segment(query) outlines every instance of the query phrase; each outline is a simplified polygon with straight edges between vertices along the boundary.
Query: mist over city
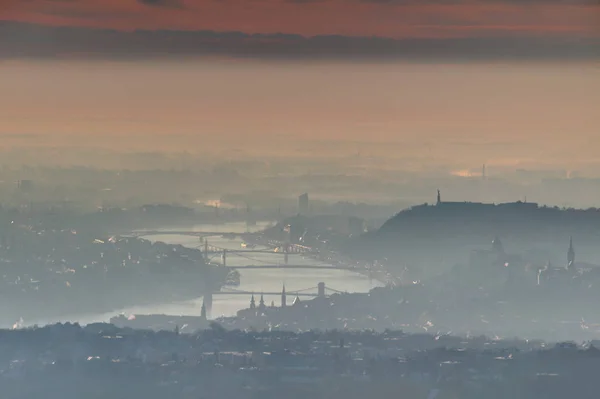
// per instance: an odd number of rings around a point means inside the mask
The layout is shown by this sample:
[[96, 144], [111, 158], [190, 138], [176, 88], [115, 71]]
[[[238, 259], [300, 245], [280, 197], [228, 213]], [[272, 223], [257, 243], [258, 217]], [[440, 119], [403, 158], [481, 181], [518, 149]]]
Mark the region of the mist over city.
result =
[[600, 363], [600, 99], [600, 4], [596, 1], [425, 0], [421, 1], [332, 0], [312, 1], [274, 0], [9, 0], [0, 2], [0, 389], [2, 398], [237, 399], [301, 398], [520, 399], [598, 398], [600, 387], [595, 377]]

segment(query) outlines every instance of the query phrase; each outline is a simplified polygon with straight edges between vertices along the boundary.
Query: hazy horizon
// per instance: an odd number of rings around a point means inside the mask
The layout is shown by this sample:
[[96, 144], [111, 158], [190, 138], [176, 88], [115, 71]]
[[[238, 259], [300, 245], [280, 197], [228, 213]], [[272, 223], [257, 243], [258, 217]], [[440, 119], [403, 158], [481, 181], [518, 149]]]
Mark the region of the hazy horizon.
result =
[[391, 160], [401, 169], [414, 170], [442, 165], [459, 170], [480, 166], [586, 169], [596, 170], [600, 159], [595, 152], [600, 115], [595, 111], [600, 101], [600, 68], [592, 62], [568, 63], [471, 63], [341, 62], [323, 61], [318, 63], [249, 61], [156, 61], [134, 62], [96, 61], [4, 61], [0, 66], [0, 85], [12, 95], [0, 98], [1, 134], [4, 151], [25, 148], [80, 148], [130, 152], [183, 152], [210, 157], [216, 154], [224, 161], [235, 158], [346, 157], [354, 154]]

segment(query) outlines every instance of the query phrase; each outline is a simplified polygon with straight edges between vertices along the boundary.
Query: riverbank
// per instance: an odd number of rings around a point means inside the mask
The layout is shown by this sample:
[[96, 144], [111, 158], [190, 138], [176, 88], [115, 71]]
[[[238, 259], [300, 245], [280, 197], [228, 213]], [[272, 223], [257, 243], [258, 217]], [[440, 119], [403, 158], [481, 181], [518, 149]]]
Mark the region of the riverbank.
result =
[[29, 324], [41, 320], [52, 322], [69, 315], [112, 311], [138, 304], [163, 303], [197, 298], [209, 290], [217, 290], [225, 284], [228, 270], [205, 264], [202, 253], [197, 249], [134, 238], [103, 238], [95, 235], [72, 231], [37, 231], [23, 227], [13, 228], [10, 237], [0, 244], [0, 262], [3, 272], [0, 278], [0, 325], [10, 327], [20, 319]]
[[[21, 299], [18, 305], [5, 301], [0, 307], [0, 312], [3, 316], [2, 327], [10, 327], [17, 323], [28, 325], [53, 323], [59, 321], [70, 321], [74, 322], [86, 318], [91, 314], [100, 314], [113, 315], [132, 307], [148, 307], [159, 306], [165, 303], [174, 303], [188, 301], [201, 297], [207, 292], [217, 290], [224, 285], [226, 278], [226, 271], [217, 267], [209, 267], [209, 270], [198, 273], [182, 273], [176, 276], [163, 276], [159, 279], [152, 277], [145, 278], [141, 277], [117, 284], [92, 286], [91, 288], [82, 287], [78, 289], [71, 290], [65, 289], [61, 296], [46, 297], [39, 295], [31, 294]], [[201, 310], [197, 308], [198, 315]]]

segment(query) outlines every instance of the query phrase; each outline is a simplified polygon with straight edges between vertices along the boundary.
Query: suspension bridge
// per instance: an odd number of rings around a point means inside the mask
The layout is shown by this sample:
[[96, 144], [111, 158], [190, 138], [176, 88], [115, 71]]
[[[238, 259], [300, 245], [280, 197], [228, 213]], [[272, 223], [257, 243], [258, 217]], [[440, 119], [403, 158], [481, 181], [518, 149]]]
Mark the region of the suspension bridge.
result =
[[[312, 287], [297, 290], [289, 291], [285, 291], [285, 286], [282, 291], [278, 292], [260, 292], [261, 295], [275, 296], [276, 295], [290, 295], [302, 297], [325, 297], [328, 293], [333, 294], [337, 293], [340, 294], [344, 293], [344, 291], [337, 290], [333, 288], [327, 287], [326, 288], [325, 283], [319, 283], [319, 285]], [[256, 292], [238, 290], [231, 288], [223, 288], [221, 291], [213, 292], [212, 295], [255, 295]], [[316, 291], [317, 292], [306, 292], [309, 291]]]
[[[297, 297], [326, 298], [328, 295], [337, 294], [342, 294], [346, 292], [338, 290], [326, 286], [324, 282], [319, 282], [317, 286], [290, 291], [287, 292], [284, 285], [281, 292], [260, 292], [260, 305], [264, 307], [264, 295], [271, 296], [281, 296], [281, 307], [287, 307], [287, 296], [290, 295]], [[231, 288], [222, 288], [221, 291], [212, 292], [204, 295], [203, 302], [203, 307], [208, 314], [210, 314], [212, 307], [214, 295], [241, 295], [252, 296], [251, 304], [254, 304], [254, 296], [256, 292], [238, 290]]]

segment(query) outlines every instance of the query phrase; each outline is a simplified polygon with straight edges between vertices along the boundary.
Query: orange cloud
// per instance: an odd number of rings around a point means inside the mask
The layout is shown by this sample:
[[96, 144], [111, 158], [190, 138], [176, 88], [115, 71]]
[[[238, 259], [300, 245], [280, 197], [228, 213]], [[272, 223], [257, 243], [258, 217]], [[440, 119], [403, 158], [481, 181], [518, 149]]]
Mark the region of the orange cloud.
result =
[[528, 34], [543, 35], [600, 36], [600, 6], [563, 0], [529, 0], [526, 5], [514, 0], [474, 0], [454, 1], [430, 0], [426, 1], [406, 0], [214, 0], [0, 0], [0, 19], [31, 22], [46, 24], [111, 28], [122, 30], [145, 29], [161, 29], [239, 31], [250, 33], [262, 33], [281, 32], [308, 35], [330, 34], [368, 36], [372, 35], [398, 38], [409, 37], [448, 37]]

